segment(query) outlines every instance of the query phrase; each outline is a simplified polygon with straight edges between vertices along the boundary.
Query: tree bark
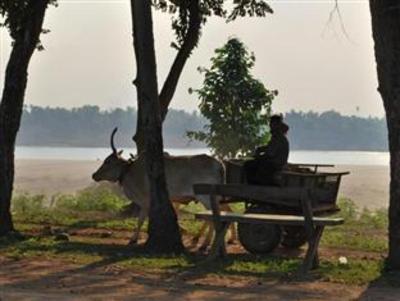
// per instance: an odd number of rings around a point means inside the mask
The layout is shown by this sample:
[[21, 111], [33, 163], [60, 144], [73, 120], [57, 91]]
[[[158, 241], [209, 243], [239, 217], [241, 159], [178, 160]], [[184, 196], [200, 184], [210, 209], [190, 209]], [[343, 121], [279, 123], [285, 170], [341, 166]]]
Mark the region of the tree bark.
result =
[[[142, 123], [143, 116], [141, 107], [139, 105], [138, 108], [137, 113], [136, 132], [133, 138], [133, 139], [136, 145], [137, 153], [139, 155], [143, 154], [145, 150], [145, 136], [144, 129]], [[139, 89], [138, 84], [136, 79], [135, 84], [137, 87], [137, 91], [139, 94]], [[138, 94], [138, 103], [140, 98]]]
[[134, 45], [137, 67], [137, 77], [135, 81], [138, 93], [138, 105], [140, 113], [139, 122], [144, 134], [144, 148], [145, 166], [150, 186], [150, 210], [149, 215], [148, 238], [146, 246], [149, 251], [160, 253], [179, 253], [183, 251], [181, 236], [175, 212], [169, 199], [165, 176], [163, 154], [162, 126], [158, 93], [157, 75], [153, 31], [151, 4], [151, 0], [131, 0], [133, 27]]
[[390, 186], [389, 219], [389, 251], [387, 261], [387, 266], [389, 269], [400, 270], [400, 54], [400, 6], [398, 0], [370, 0], [370, 8], [372, 24], [373, 37], [375, 44], [375, 53], [379, 86], [378, 89], [382, 97], [386, 113], [389, 140], [390, 160], [390, 173], [391, 177]]
[[[189, 4], [189, 26], [182, 45], [179, 50], [170, 69], [161, 91], [159, 95], [159, 99], [161, 108], [161, 116], [162, 122], [164, 121], [168, 112], [168, 108], [174, 95], [181, 75], [184, 67], [193, 50], [196, 46], [199, 39], [202, 19], [201, 16], [199, 4], [199, 0], [191, 0]], [[139, 108], [138, 113], [138, 121], [135, 135], [133, 139], [136, 144], [138, 154], [144, 151], [144, 131], [139, 121], [140, 120], [141, 112]]]
[[26, 8], [27, 13], [24, 17], [24, 22], [22, 27], [16, 35], [9, 61], [6, 70], [5, 80], [1, 103], [0, 104], [0, 237], [14, 230], [12, 218], [10, 210], [14, 179], [14, 156], [16, 136], [20, 127], [25, 92], [27, 84], [29, 62], [37, 46], [42, 29], [45, 13], [49, 0], [31, 0]]

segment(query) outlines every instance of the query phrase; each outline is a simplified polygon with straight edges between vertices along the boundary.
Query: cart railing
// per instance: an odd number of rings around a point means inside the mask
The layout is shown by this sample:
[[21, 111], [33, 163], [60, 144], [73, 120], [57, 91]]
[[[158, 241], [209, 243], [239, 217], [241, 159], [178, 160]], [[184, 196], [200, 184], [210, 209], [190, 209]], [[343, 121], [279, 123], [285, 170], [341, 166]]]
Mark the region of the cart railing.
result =
[[330, 204], [335, 207], [342, 176], [350, 174], [347, 172], [329, 172], [307, 173], [288, 171], [282, 171], [279, 176], [280, 177], [279, 181], [281, 186], [286, 187], [306, 187], [311, 188], [310, 193], [310, 198], [312, 199], [314, 206], [326, 204]]
[[318, 168], [322, 167], [323, 168], [330, 168], [335, 167], [335, 165], [329, 164], [317, 164], [299, 163], [288, 163], [287, 166], [289, 169], [292, 168], [311, 168], [313, 169], [312, 172], [316, 173], [318, 172]]

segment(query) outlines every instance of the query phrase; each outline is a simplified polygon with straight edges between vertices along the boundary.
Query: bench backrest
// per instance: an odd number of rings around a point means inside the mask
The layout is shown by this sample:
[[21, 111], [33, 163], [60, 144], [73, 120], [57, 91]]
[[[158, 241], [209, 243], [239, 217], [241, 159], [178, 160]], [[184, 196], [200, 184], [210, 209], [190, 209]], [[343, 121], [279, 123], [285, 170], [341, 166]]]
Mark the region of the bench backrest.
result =
[[306, 187], [281, 187], [267, 186], [269, 187], [243, 184], [195, 184], [193, 187], [194, 193], [198, 195], [215, 195], [246, 200], [247, 199], [258, 201], [262, 201], [274, 204], [297, 208], [301, 207], [300, 200], [307, 198], [309, 191]]
[[309, 189], [304, 187], [271, 187], [257, 186], [238, 184], [194, 184], [193, 189], [195, 194], [210, 196], [210, 202], [213, 215], [213, 221], [216, 229], [220, 229], [222, 226], [220, 218], [220, 212], [219, 203], [216, 196], [239, 198], [261, 201], [265, 201], [282, 205], [284, 204], [289, 207], [301, 207], [305, 222], [306, 233], [310, 236], [314, 227], [312, 219], [313, 215], [312, 210], [311, 201], [309, 197]]

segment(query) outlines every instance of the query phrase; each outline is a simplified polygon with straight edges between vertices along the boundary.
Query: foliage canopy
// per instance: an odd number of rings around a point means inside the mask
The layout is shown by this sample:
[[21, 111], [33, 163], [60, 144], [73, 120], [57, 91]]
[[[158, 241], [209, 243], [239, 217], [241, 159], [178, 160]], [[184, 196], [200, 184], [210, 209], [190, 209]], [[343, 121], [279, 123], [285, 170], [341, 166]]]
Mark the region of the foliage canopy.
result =
[[[199, 15], [201, 20], [200, 27], [206, 23], [209, 17], [215, 16], [228, 20], [226, 22], [233, 21], [238, 17], [250, 16], [263, 17], [268, 13], [273, 13], [272, 8], [263, 0], [236, 0], [232, 1], [216, 0], [153, 0], [153, 6], [157, 9], [172, 14], [172, 25], [176, 38], [176, 43], [172, 43], [172, 47], [179, 49], [184, 43], [191, 24], [191, 19], [193, 19], [195, 14]], [[225, 8], [227, 2], [232, 2], [228, 4], [229, 9]]]
[[[0, 27], [6, 27], [8, 30], [12, 39], [15, 41], [17, 37], [23, 35], [26, 25], [30, 16], [34, 13], [35, 5], [36, 0], [0, 0], [0, 13], [1, 19]], [[57, 5], [57, 0], [47, 0], [48, 4]], [[38, 45], [38, 49], [42, 51], [43, 47], [39, 41]], [[43, 30], [43, 34], [49, 31], [47, 30]]]
[[219, 158], [232, 158], [249, 155], [257, 146], [266, 142], [269, 135], [267, 129], [268, 121], [271, 111], [271, 104], [274, 98], [279, 93], [275, 90], [267, 90], [262, 83], [253, 77], [250, 72], [254, 65], [255, 61], [254, 55], [248, 51], [242, 42], [236, 38], [231, 38], [223, 47], [215, 50], [216, 56], [211, 59], [212, 64], [211, 69], [199, 68], [205, 75], [203, 86], [196, 91], [199, 96], [201, 102], [199, 106], [201, 112], [210, 123], [204, 127], [204, 131], [188, 132], [188, 136], [192, 139], [205, 142]]
[[197, 45], [203, 28], [208, 19], [214, 16], [224, 19], [228, 22], [234, 20], [238, 17], [242, 17], [246, 16], [253, 17], [263, 17], [268, 13], [273, 13], [271, 7], [263, 0], [235, 0], [231, 1], [217, 0], [152, 0], [153, 6], [157, 9], [172, 15], [171, 25], [175, 35], [175, 39], [170, 45], [178, 51], [161, 90], [159, 95], [161, 108], [162, 119], [164, 120], [168, 111], [168, 107], [173, 97], [186, 62]]

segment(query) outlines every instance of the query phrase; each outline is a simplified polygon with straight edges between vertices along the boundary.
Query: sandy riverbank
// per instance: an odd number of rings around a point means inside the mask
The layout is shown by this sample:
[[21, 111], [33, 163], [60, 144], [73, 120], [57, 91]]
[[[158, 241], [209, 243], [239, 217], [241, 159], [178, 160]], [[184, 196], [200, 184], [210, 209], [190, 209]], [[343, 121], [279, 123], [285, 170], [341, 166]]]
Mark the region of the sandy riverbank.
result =
[[[33, 194], [46, 194], [50, 195], [58, 193], [71, 193], [84, 188], [93, 183], [91, 175], [101, 163], [101, 161], [84, 161], [50, 160], [17, 160], [16, 167], [16, 189], [17, 193], [26, 192]], [[349, 170], [352, 174], [343, 178], [340, 191], [340, 195], [350, 198], [355, 201], [359, 207], [378, 208], [387, 206], [388, 201], [389, 171], [388, 167], [384, 166], [367, 166], [347, 165], [337, 167], [332, 170], [339, 171]]]

